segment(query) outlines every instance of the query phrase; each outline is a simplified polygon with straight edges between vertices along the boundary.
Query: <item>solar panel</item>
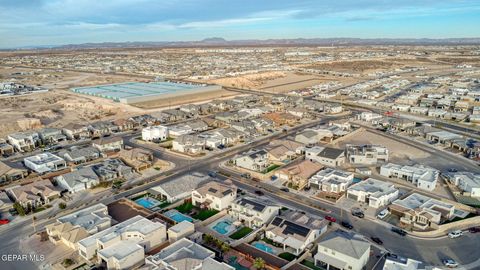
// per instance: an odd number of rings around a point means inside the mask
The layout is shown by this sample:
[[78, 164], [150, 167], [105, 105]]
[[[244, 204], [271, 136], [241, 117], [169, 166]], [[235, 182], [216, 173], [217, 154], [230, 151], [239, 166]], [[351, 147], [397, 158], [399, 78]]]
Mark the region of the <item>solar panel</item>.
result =
[[294, 223], [289, 221], [285, 220], [283, 224], [284, 225], [286, 226], [283, 232], [285, 234], [297, 234], [302, 236], [305, 237], [309, 234], [310, 230], [310, 229]]

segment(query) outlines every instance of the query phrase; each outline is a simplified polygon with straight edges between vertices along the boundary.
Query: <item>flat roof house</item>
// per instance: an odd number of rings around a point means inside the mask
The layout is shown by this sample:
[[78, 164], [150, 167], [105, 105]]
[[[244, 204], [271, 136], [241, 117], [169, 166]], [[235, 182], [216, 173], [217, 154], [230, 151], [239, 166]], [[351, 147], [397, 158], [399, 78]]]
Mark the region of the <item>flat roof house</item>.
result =
[[26, 152], [31, 151], [40, 145], [41, 141], [41, 140], [38, 133], [33, 131], [27, 131], [23, 132], [20, 132], [11, 134], [7, 136], [7, 139], [10, 144], [13, 145], [16, 150], [20, 152]]
[[182, 238], [192, 234], [195, 232], [195, 225], [191, 222], [185, 220], [169, 228], [167, 231], [168, 238], [170, 242], [174, 242]]
[[147, 141], [154, 141], [159, 140], [157, 141], [162, 141], [166, 140], [169, 136], [169, 131], [168, 127], [160, 125], [158, 126], [152, 126], [146, 127], [142, 129], [142, 140]]
[[318, 243], [318, 251], [314, 258], [316, 266], [322, 267], [328, 270], [340, 269], [345, 270], [362, 270], [368, 262], [370, 255], [370, 243], [366, 242], [360, 235], [342, 231], [336, 231], [329, 234]]
[[211, 181], [207, 183], [192, 191], [192, 204], [199, 207], [203, 208], [214, 209], [220, 211], [229, 207], [237, 197], [237, 190], [236, 186], [217, 182], [215, 181]]
[[347, 198], [360, 202], [366, 203], [371, 207], [375, 208], [379, 208], [387, 205], [398, 197], [399, 192], [394, 185], [389, 183], [378, 180], [371, 178], [365, 180], [351, 186], [347, 190]]
[[214, 260], [215, 254], [214, 252], [204, 247], [185, 238], [182, 238], [159, 252], [146, 258], [145, 262], [147, 269], [158, 270], [168, 269], [183, 270], [234, 270], [235, 268], [224, 263], [218, 262]]
[[149, 192], [155, 195], [160, 195], [164, 197], [169, 202], [174, 202], [191, 196], [192, 192], [196, 189], [202, 184], [206, 182], [211, 179], [210, 177], [201, 173], [195, 172], [194, 173], [182, 176], [161, 184], [149, 189]]
[[455, 172], [457, 173], [452, 173], [446, 175], [450, 182], [455, 185], [461, 190], [463, 191], [463, 195], [468, 196], [470, 196], [474, 198], [480, 198], [480, 174], [478, 174], [470, 172]]
[[274, 218], [278, 214], [280, 207], [271, 203], [264, 201], [259, 200], [251, 197], [242, 197], [233, 202], [231, 209], [229, 210], [229, 214], [237, 220], [243, 222], [246, 226], [253, 227], [260, 227], [267, 223]]
[[347, 188], [353, 183], [354, 173], [344, 171], [331, 168], [326, 168], [318, 172], [313, 176], [309, 180], [309, 185], [317, 188], [324, 192], [333, 193], [339, 193], [346, 192]]
[[267, 226], [265, 230], [265, 237], [281, 245], [284, 251], [293, 253], [293, 254], [298, 255], [301, 253], [323, 233], [327, 230], [327, 221], [313, 218], [299, 212], [287, 212], [287, 214], [280, 217], [275, 217]]
[[108, 214], [108, 209], [106, 205], [100, 203], [69, 214], [57, 219], [55, 223], [46, 226], [46, 231], [51, 242], [55, 244], [62, 243], [75, 250], [77, 242], [91, 235], [110, 227], [111, 225], [111, 218]]
[[388, 162], [389, 156], [389, 152], [387, 148], [383, 146], [379, 145], [354, 145], [346, 144], [346, 155], [348, 162], [353, 164], [370, 165], [374, 165], [380, 162]]
[[395, 164], [393, 163], [389, 163], [381, 166], [380, 170], [380, 174], [387, 177], [392, 178], [396, 178], [403, 179], [416, 185], [418, 188], [430, 191], [432, 191], [435, 189], [440, 172], [436, 169], [418, 164], [412, 165], [413, 166]]
[[43, 153], [32, 156], [24, 158], [24, 163], [26, 167], [36, 172], [37, 173], [42, 174], [50, 172], [58, 171], [66, 168], [66, 164], [65, 160], [60, 157], [55, 155], [48, 152]]
[[389, 206], [390, 212], [400, 217], [400, 223], [406, 226], [412, 226], [415, 228], [424, 230], [430, 227], [437, 228], [442, 223], [453, 218], [455, 214], [455, 206], [451, 204], [434, 199], [417, 193], [413, 193], [405, 198], [396, 200]]
[[105, 266], [109, 269], [124, 269], [131, 268], [144, 264], [144, 254], [166, 241], [166, 226], [161, 223], [152, 221], [140, 216], [136, 216], [127, 220], [79, 241], [78, 248], [80, 256], [86, 260], [95, 262]]

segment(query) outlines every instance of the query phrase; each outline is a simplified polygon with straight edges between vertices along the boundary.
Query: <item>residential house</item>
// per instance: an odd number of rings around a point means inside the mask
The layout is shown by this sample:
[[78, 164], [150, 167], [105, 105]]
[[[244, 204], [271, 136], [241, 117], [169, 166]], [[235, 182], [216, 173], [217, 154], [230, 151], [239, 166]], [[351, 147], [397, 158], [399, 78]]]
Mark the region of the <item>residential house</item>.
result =
[[457, 186], [462, 192], [463, 196], [469, 196], [475, 198], [480, 198], [480, 174], [469, 172], [457, 172], [455, 173], [450, 173], [446, 174], [446, 178], [453, 184]]
[[234, 201], [229, 211], [230, 215], [237, 220], [240, 221], [249, 227], [260, 227], [270, 222], [274, 217], [278, 215], [280, 208], [279, 206], [266, 201], [262, 201], [258, 199], [250, 197], [241, 197]]
[[147, 141], [164, 141], [168, 139], [169, 135], [169, 130], [167, 126], [157, 125], [159, 126], [149, 126], [142, 129], [142, 140]]
[[172, 243], [177, 241], [194, 233], [195, 231], [195, 225], [191, 222], [184, 220], [170, 227], [167, 231], [168, 240]]
[[132, 171], [131, 167], [127, 166], [119, 159], [108, 159], [93, 165], [92, 164], [92, 168], [99, 177], [101, 182], [111, 181], [119, 178], [124, 177], [131, 175]]
[[42, 174], [61, 170], [67, 168], [66, 160], [49, 152], [44, 152], [42, 153], [24, 158], [24, 165], [28, 168], [34, 171], [39, 174]]
[[192, 200], [192, 204], [201, 208], [214, 209], [220, 211], [229, 207], [237, 197], [237, 189], [234, 185], [230, 185], [213, 181], [207, 183], [194, 190], [191, 195]]
[[316, 239], [322, 234], [326, 232], [328, 223], [326, 221], [311, 217], [296, 211], [289, 211], [275, 218], [265, 227], [265, 237], [281, 245], [282, 249], [286, 252], [289, 252], [297, 256], [301, 253], [308, 247], [313, 244]]
[[149, 193], [156, 195], [160, 195], [165, 198], [168, 202], [173, 202], [187, 198], [191, 196], [193, 191], [203, 184], [207, 182], [211, 179], [209, 176], [196, 172], [176, 178], [170, 181], [162, 183], [154, 187], [149, 189]]
[[98, 139], [92, 142], [92, 146], [98, 149], [100, 152], [105, 153], [112, 152], [116, 152], [120, 151], [123, 147], [123, 138], [121, 137], [106, 137], [108, 138], [104, 138]]
[[374, 208], [378, 208], [386, 206], [393, 201], [398, 198], [399, 192], [393, 184], [385, 182], [371, 178], [369, 178], [358, 183], [354, 184], [347, 189], [347, 198], [360, 202], [369, 204], [367, 205]]
[[68, 124], [64, 127], [62, 129], [63, 134], [66, 135], [67, 138], [71, 140], [78, 140], [83, 139], [90, 138], [91, 135], [89, 130], [87, 126], [82, 125], [78, 124], [77, 124], [72, 123]]
[[152, 166], [154, 161], [153, 152], [149, 150], [141, 148], [133, 148], [131, 149], [125, 150], [121, 150], [118, 157], [126, 164], [131, 167], [136, 171], [139, 172], [146, 169], [151, 167]]
[[379, 145], [354, 145], [346, 144], [346, 155], [347, 159], [351, 164], [366, 165], [374, 165], [380, 162], [388, 162], [389, 152], [387, 148], [383, 146]]
[[66, 190], [70, 193], [74, 193], [88, 189], [92, 188], [100, 183], [100, 179], [95, 172], [91, 167], [83, 167], [69, 173], [54, 177], [54, 179], [58, 185], [62, 188]]
[[287, 182], [289, 186], [291, 186], [296, 189], [301, 190], [308, 185], [308, 179], [323, 167], [321, 164], [315, 163], [308, 160], [304, 160], [294, 164], [288, 165], [279, 170], [275, 174], [279, 180]]
[[433, 168], [417, 164], [410, 166], [404, 166], [392, 163], [388, 163], [381, 166], [380, 171], [380, 175], [385, 176], [391, 178], [396, 178], [403, 179], [416, 185], [418, 188], [430, 191], [432, 191], [435, 189], [440, 172]]
[[313, 176], [309, 180], [309, 186], [317, 188], [324, 192], [331, 193], [342, 193], [346, 192], [347, 188], [353, 183], [354, 175], [353, 173], [335, 169], [331, 168], [326, 168], [318, 172]]
[[121, 132], [133, 130], [137, 126], [135, 122], [129, 119], [116, 119], [112, 121], [112, 124], [116, 126], [118, 130], [119, 131]]
[[388, 207], [391, 213], [400, 217], [400, 223], [404, 226], [411, 226], [414, 228], [424, 230], [428, 228], [436, 229], [441, 224], [446, 221], [451, 220], [455, 215], [455, 206], [446, 202], [440, 201], [417, 193], [413, 193], [405, 198], [396, 200]]
[[233, 162], [236, 166], [242, 168], [253, 171], [259, 172], [263, 171], [268, 168], [269, 163], [268, 158], [268, 153], [266, 150], [262, 149], [258, 150], [257, 149], [253, 149], [248, 152], [240, 155], [236, 157], [234, 157]]
[[100, 158], [102, 155], [98, 149], [92, 146], [81, 147], [75, 146], [67, 150], [62, 150], [58, 152], [58, 155], [63, 158], [69, 163], [78, 165], [84, 163], [92, 161]]
[[131, 269], [144, 264], [145, 254], [166, 241], [166, 227], [163, 223], [152, 221], [140, 216], [136, 216], [81, 240], [78, 243], [78, 248], [79, 254], [83, 259], [105, 265], [109, 269]]
[[15, 150], [13, 146], [11, 144], [7, 143], [5, 139], [0, 139], [0, 155], [4, 156], [8, 156], [13, 154]]
[[39, 129], [38, 133], [41, 140], [44, 145], [53, 144], [63, 141], [67, 139], [66, 135], [63, 134], [61, 129], [53, 128], [44, 128], [40, 130]]
[[106, 205], [99, 203], [64, 216], [57, 219], [55, 223], [46, 226], [46, 231], [51, 242], [55, 244], [62, 243], [73, 249], [77, 249], [77, 243], [81, 240], [91, 235], [99, 232], [110, 227], [112, 222], [111, 218], [108, 214], [108, 209]]
[[330, 233], [318, 243], [318, 249], [317, 253], [314, 257], [316, 267], [317, 266], [322, 267], [328, 270], [362, 270], [368, 262], [370, 255], [371, 244], [366, 241], [360, 235], [343, 231], [336, 231]]
[[27, 207], [30, 206], [35, 208], [45, 204], [49, 203], [60, 196], [60, 191], [56, 188], [53, 185], [49, 180], [40, 180], [29, 184], [21, 186], [16, 186], [6, 189], [7, 194], [16, 202], [17, 202], [25, 208], [29, 208]]
[[17, 151], [22, 152], [26, 152], [34, 150], [36, 147], [40, 146], [41, 142], [41, 140], [38, 133], [33, 131], [27, 131], [25, 132], [20, 132], [11, 134], [6, 137], [8, 141]]
[[172, 150], [183, 153], [194, 154], [199, 154], [204, 151], [205, 145], [205, 139], [202, 138], [196, 135], [182, 135], [178, 137], [172, 142]]
[[234, 270], [235, 268], [224, 263], [214, 260], [215, 254], [214, 252], [186, 238], [182, 238], [157, 253], [146, 258], [145, 263], [147, 268], [157, 270], [165, 269], [186, 270]]
[[111, 123], [111, 122], [106, 121], [102, 121], [100, 122], [96, 122], [89, 125], [88, 124], [88, 129], [90, 133], [92, 138], [101, 138], [101, 137], [110, 135], [114, 132], [118, 132], [118, 127]]
[[333, 167], [337, 167], [343, 165], [345, 162], [345, 152], [343, 149], [339, 149], [327, 147], [315, 146], [316, 147], [306, 148], [305, 151], [305, 159], [322, 164], [323, 165]]
[[20, 180], [24, 178], [28, 175], [28, 171], [24, 169], [20, 168], [16, 168], [4, 162], [0, 161], [0, 184], [2, 184], [13, 181]]

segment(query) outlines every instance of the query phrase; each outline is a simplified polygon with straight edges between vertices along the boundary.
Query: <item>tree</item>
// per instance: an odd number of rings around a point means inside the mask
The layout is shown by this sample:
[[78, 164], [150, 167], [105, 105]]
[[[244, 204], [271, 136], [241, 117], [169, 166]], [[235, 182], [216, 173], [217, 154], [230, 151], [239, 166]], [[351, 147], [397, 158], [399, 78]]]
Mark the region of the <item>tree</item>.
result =
[[58, 204], [60, 205], [58, 205], [60, 209], [65, 209], [67, 207], [66, 203], [62, 202], [60, 203]]
[[264, 269], [265, 267], [265, 262], [263, 258], [257, 257], [254, 262], [254, 267], [257, 269]]
[[17, 202], [13, 204], [14, 209], [15, 209], [20, 216], [25, 216], [25, 209]]
[[225, 253], [229, 251], [230, 250], [230, 246], [228, 244], [224, 243], [223, 243], [220, 248], [223, 254], [224, 253]]

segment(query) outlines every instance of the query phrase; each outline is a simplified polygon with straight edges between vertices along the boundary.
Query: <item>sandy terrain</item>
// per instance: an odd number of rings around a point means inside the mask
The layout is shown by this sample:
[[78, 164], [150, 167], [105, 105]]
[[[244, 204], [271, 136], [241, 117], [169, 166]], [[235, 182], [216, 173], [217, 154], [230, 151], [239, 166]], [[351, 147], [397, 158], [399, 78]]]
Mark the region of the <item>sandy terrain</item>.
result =
[[286, 72], [273, 71], [275, 72], [264, 72], [256, 74], [251, 74], [234, 77], [230, 77], [211, 80], [206, 81], [209, 83], [230, 87], [253, 89], [257, 88], [262, 85], [266, 81], [273, 80], [278, 78], [282, 78], [286, 76]]

